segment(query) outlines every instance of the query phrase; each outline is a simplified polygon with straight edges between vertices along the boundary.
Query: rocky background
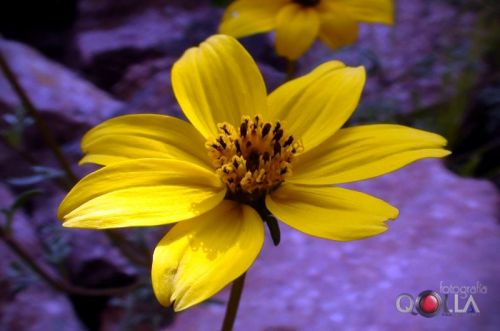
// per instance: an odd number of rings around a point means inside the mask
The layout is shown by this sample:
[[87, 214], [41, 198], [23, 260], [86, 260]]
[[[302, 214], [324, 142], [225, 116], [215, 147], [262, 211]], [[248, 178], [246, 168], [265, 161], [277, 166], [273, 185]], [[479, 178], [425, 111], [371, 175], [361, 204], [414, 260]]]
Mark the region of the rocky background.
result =
[[[406, 124], [438, 132], [447, 136], [454, 154], [444, 162], [433, 160], [423, 161], [384, 177], [350, 185], [384, 199], [401, 209], [401, 215], [384, 235], [358, 242], [338, 243], [312, 238], [282, 226], [282, 243], [276, 248], [268, 241], [255, 265], [250, 269], [235, 330], [264, 331], [329, 330], [500, 330], [500, 280], [499, 167], [500, 143], [499, 6], [495, 0], [397, 0], [397, 23], [393, 26], [363, 25], [359, 43], [335, 52], [318, 43], [298, 64], [302, 74], [328, 59], [340, 59], [351, 65], [365, 64], [369, 73], [366, 89], [352, 123], [386, 122]], [[149, 287], [149, 264], [129, 247], [140, 247], [148, 255], [167, 228], [110, 232], [62, 229], [54, 213], [64, 193], [60, 169], [7, 80], [0, 73], [0, 192], [1, 224], [12, 222], [11, 242], [0, 239], [0, 331], [42, 331], [217, 330], [221, 322], [228, 293], [227, 289], [205, 303], [177, 315], [157, 304]], [[169, 69], [182, 52], [216, 32], [225, 1], [193, 0], [49, 0], [43, 1], [21, 0], [0, 3], [0, 50], [80, 176], [94, 169], [90, 166], [78, 167], [79, 141], [86, 130], [112, 116], [129, 113], [162, 113], [183, 117], [171, 91]], [[425, 289], [439, 290], [440, 283], [471, 286], [479, 282], [487, 287], [487, 293], [475, 296], [481, 313], [427, 318], [397, 312], [394, 303], [401, 292], [416, 295]], [[242, 40], [258, 62], [270, 92], [284, 81], [285, 62], [273, 53], [272, 36], [262, 35]], [[50, 276], [63, 280], [71, 289], [53, 288], [21, 258], [23, 252]], [[111, 288], [129, 288], [123, 295], [90, 296], [77, 289]]]

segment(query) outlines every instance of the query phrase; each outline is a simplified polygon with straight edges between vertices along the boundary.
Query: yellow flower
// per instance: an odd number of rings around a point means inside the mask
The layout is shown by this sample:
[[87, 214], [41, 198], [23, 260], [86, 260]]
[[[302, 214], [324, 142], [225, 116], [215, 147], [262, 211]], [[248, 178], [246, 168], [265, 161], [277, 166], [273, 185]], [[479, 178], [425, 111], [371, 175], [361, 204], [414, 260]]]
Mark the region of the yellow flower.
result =
[[257, 257], [264, 241], [264, 225], [262, 219], [271, 213], [288, 225], [310, 235], [333, 240], [348, 241], [372, 236], [386, 231], [385, 221], [397, 217], [397, 209], [383, 201], [369, 195], [332, 185], [371, 178], [395, 170], [416, 160], [429, 157], [443, 157], [449, 153], [442, 148], [447, 142], [438, 135], [398, 125], [365, 125], [345, 129], [341, 128], [356, 107], [365, 81], [365, 72], [362, 67], [350, 68], [337, 61], [325, 63], [309, 74], [285, 84], [267, 96], [263, 79], [253, 59], [233, 37], [219, 35], [210, 38], [198, 47], [189, 49], [172, 68], [172, 83], [176, 97], [184, 113], [192, 124], [169, 116], [147, 114], [122, 116], [107, 121], [89, 131], [82, 140], [82, 148], [86, 155], [81, 161], [105, 166], [81, 180], [61, 203], [58, 215], [67, 227], [104, 229], [122, 227], [152, 226], [178, 222], [159, 243], [154, 252], [152, 271], [153, 288], [159, 301], [167, 306], [173, 303], [176, 310], [181, 310], [207, 299], [246, 271]]
[[290, 59], [295, 60], [302, 56], [311, 46], [318, 36], [325, 44], [334, 49], [354, 43], [358, 35], [358, 22], [393, 24], [393, 5], [392, 0], [236, 0], [227, 9], [220, 25], [220, 32], [239, 38], [263, 32], [276, 31], [275, 41], [277, 53]]

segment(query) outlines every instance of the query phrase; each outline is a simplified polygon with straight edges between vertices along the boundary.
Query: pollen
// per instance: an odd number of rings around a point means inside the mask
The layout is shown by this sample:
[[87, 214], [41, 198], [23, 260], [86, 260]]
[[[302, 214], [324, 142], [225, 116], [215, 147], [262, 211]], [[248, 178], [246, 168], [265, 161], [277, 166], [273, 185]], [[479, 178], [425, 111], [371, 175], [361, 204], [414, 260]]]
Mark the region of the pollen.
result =
[[217, 173], [228, 188], [232, 196], [239, 199], [247, 199], [254, 200], [278, 187], [292, 171], [291, 165], [295, 155], [303, 150], [302, 145], [299, 138], [286, 133], [280, 122], [266, 122], [258, 115], [254, 117], [244, 116], [238, 129], [227, 123], [218, 123], [218, 136], [208, 139], [206, 146], [210, 158]]

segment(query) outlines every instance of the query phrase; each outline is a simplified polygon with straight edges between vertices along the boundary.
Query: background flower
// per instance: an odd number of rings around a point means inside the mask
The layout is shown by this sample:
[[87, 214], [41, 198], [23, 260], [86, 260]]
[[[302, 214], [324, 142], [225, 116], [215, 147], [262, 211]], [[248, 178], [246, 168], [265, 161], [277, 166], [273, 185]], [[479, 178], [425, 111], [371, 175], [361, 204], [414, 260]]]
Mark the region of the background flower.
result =
[[238, 38], [265, 32], [276, 31], [275, 41], [277, 53], [292, 60], [296, 60], [304, 54], [318, 37], [331, 48], [334, 49], [354, 43], [358, 36], [358, 26], [360, 22], [393, 24], [393, 0], [237, 0], [228, 7], [220, 25], [220, 32], [234, 36]]

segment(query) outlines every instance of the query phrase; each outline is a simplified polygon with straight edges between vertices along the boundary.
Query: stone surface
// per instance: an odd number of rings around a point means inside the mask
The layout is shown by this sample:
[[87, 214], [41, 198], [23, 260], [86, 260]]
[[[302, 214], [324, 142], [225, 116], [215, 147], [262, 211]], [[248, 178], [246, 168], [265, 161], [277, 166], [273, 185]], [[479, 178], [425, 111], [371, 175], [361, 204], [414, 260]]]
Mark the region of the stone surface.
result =
[[156, 113], [167, 114], [179, 117], [183, 117], [175, 98], [173, 92], [170, 79], [170, 71], [175, 58], [167, 57], [143, 62], [129, 67], [124, 76], [112, 89], [114, 95], [127, 102], [127, 106], [122, 113]]
[[[250, 269], [235, 330], [255, 331], [288, 330], [372, 330], [480, 330], [491, 331], [498, 330], [500, 319], [497, 309], [500, 303], [500, 266], [497, 262], [500, 258], [500, 225], [498, 221], [499, 194], [490, 182], [460, 178], [450, 173], [436, 159], [420, 162], [386, 176], [348, 186], [375, 195], [388, 201], [400, 209], [400, 217], [394, 222], [390, 222], [388, 231], [382, 235], [360, 241], [340, 243], [310, 237], [282, 224], [282, 243], [276, 249], [268, 238], [259, 258]], [[400, 313], [395, 308], [396, 297], [402, 293], [410, 293], [415, 297], [422, 291], [430, 289], [440, 291], [440, 281], [446, 284], [473, 286], [478, 281], [487, 286], [487, 294], [475, 296], [481, 315], [423, 317]], [[225, 306], [207, 303], [179, 314], [174, 326], [163, 330], [215, 330], [222, 321]], [[225, 301], [228, 293], [227, 289], [216, 297]]]
[[[33, 104], [41, 114], [58, 143], [65, 148], [66, 153], [74, 165], [80, 156], [78, 141], [88, 129], [113, 116], [123, 108], [124, 104], [62, 65], [48, 59], [37, 51], [30, 47], [20, 43], [0, 38], [0, 51], [3, 55]], [[24, 130], [22, 147], [36, 160], [38, 165], [53, 167], [58, 167], [54, 158], [45, 146], [39, 131], [33, 123]], [[27, 176], [31, 173], [30, 164], [21, 158], [19, 154], [8, 148], [2, 143], [0, 147], [0, 172], [4, 178]], [[22, 104], [1, 71], [0, 73], [0, 131], [8, 126], [3, 115], [11, 116]], [[70, 142], [75, 142], [67, 146], [63, 146]]]
[[209, 6], [199, 6], [194, 10], [171, 5], [167, 6], [162, 2], [142, 6], [137, 10], [118, 18], [112, 15], [93, 23], [85, 16], [81, 16], [76, 41], [77, 46], [82, 62], [82, 66], [89, 75], [102, 87], [109, 88], [119, 81], [129, 66], [145, 60], [166, 56], [179, 56], [188, 48], [198, 44], [212, 34], [216, 33], [218, 19], [222, 13], [220, 9]]
[[37, 286], [24, 291], [16, 296], [15, 300], [2, 305], [2, 321], [0, 321], [0, 328], [5, 331], [44, 331], [51, 330], [74, 331], [85, 331], [73, 312], [70, 302], [66, 297], [43, 286]]
[[[81, 0], [78, 2], [78, 6], [80, 17], [87, 21], [91, 21], [99, 18], [110, 19], [110, 16], [118, 17], [132, 14], [146, 7], [153, 7], [151, 6], [161, 7], [166, 5], [165, 1], [161, 0], [145, 0], [139, 2], [135, 0], [123, 0], [118, 2], [111, 0]], [[182, 8], [191, 9], [202, 6], [206, 6], [210, 4], [210, 0], [169, 0], [168, 5]], [[96, 20], [92, 24], [99, 24]], [[88, 25], [91, 22], [87, 22]]]
[[[114, 99], [104, 92], [98, 89], [91, 83], [81, 78], [77, 74], [58, 64], [49, 60], [33, 49], [25, 45], [16, 42], [0, 39], [0, 49], [15, 74], [36, 108], [44, 114], [52, 118], [56, 118], [60, 125], [64, 123], [77, 123], [89, 127], [98, 123], [105, 119], [110, 117], [122, 107], [122, 103]], [[0, 75], [0, 111], [3, 113], [20, 105], [19, 99], [1, 73]]]

